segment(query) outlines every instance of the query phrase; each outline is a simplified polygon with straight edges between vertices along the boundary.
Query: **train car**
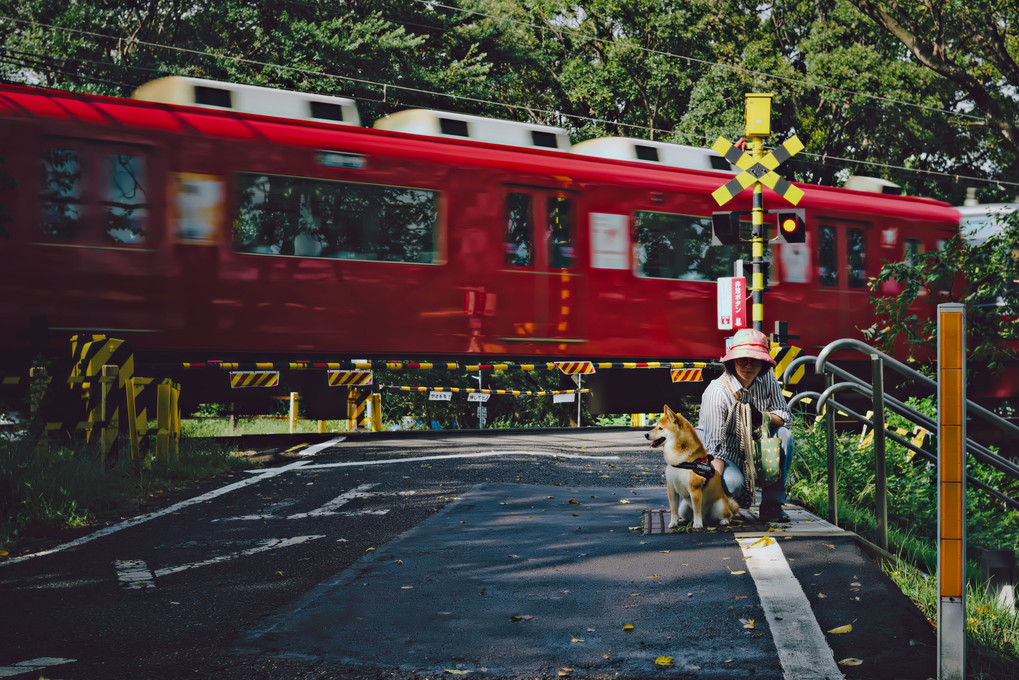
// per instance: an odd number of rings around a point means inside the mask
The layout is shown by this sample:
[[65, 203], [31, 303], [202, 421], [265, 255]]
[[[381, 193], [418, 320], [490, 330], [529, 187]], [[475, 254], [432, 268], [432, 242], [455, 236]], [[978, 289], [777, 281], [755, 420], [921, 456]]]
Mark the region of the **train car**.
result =
[[[392, 120], [370, 128], [342, 118], [349, 102], [323, 100], [285, 107], [275, 100], [296, 95], [276, 90], [229, 96], [230, 84], [193, 83], [194, 101], [182, 105], [179, 92], [158, 102], [67, 93], [20, 86], [0, 86], [0, 177], [6, 178], [0, 210], [8, 238], [0, 238], [0, 374], [18, 373], [43, 350], [66, 354], [70, 334], [100, 333], [132, 343], [137, 373], [149, 375], [184, 362], [397, 359], [664, 361], [718, 360], [727, 332], [716, 328], [716, 277], [732, 275], [734, 259], [749, 259], [749, 247], [711, 246], [712, 192], [732, 177], [732, 171], [703, 149], [697, 162], [668, 163], [669, 153], [647, 142], [623, 154], [616, 143], [591, 144], [575, 153], [554, 129], [502, 121], [480, 142], [471, 137], [472, 118], [453, 114], [413, 114], [416, 132], [402, 132]], [[798, 346], [811, 353], [835, 338], [856, 337], [873, 322], [866, 281], [886, 261], [936, 246], [959, 226], [959, 212], [936, 200], [801, 184], [807, 227], [805, 244], [770, 245], [770, 286], [765, 298], [766, 329], [784, 319]], [[765, 209], [785, 207], [785, 200], [766, 189]], [[750, 210], [749, 190], [725, 209]], [[640, 410], [632, 402], [622, 409], [608, 399], [597, 410]], [[258, 97], [275, 103], [260, 114]]]

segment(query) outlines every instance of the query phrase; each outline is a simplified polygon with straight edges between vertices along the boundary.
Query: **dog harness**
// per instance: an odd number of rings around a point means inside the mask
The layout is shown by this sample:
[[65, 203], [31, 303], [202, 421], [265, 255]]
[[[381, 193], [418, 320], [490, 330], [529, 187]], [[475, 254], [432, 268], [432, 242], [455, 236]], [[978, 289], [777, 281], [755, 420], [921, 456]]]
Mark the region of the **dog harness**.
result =
[[706, 458], [701, 458], [694, 461], [670, 465], [673, 467], [691, 470], [706, 479], [710, 479], [717, 473], [711, 463], [715, 456], [708, 454]]

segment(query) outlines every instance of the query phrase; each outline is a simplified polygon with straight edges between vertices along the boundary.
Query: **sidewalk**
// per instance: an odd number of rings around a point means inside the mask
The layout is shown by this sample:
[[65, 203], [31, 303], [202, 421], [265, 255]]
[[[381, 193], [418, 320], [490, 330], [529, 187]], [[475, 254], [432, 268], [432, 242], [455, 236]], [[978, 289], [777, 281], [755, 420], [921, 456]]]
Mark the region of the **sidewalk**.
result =
[[[383, 546], [309, 593], [297, 606], [271, 616], [265, 626], [250, 633], [244, 647], [319, 660], [372, 676], [394, 673], [510, 678], [660, 678], [925, 678], [934, 676], [935, 636], [929, 624], [846, 533], [795, 506], [785, 507], [794, 521], [779, 532], [746, 517], [732, 532], [645, 533], [644, 519], [667, 506], [664, 488], [579, 488], [486, 484], [476, 487], [415, 528]], [[846, 657], [863, 660], [858, 666], [837, 666]], [[849, 633], [827, 633], [851, 623]]]

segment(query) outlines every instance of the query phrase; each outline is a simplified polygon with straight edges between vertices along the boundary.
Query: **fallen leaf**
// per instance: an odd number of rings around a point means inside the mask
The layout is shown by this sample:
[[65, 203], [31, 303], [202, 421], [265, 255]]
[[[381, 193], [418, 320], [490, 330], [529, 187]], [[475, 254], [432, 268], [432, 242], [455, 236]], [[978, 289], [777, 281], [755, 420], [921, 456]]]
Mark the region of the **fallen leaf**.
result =
[[742, 575], [746, 573], [746, 571], [744, 570], [740, 570], [736, 571], [730, 570], [730, 574], [733, 575]]
[[863, 585], [859, 582], [851, 582], [850, 585], [852, 587], [860, 587]]
[[862, 665], [863, 661], [860, 659], [851, 657], [841, 660], [836, 663], [841, 666], [857, 666]]
[[690, 666], [688, 666], [688, 670], [701, 670], [701, 668], [700, 666], [692, 665]]
[[402, 586], [402, 589], [411, 589], [415, 586], [409, 585], [404, 585], [406, 586]]
[[673, 666], [674, 657], [670, 656], [660, 656], [655, 659], [655, 664], [662, 666]]
[[832, 630], [826, 631], [831, 634], [842, 634], [851, 632], [853, 628], [851, 623], [831, 629]]
[[569, 673], [573, 672], [573, 669], [569, 668], [560, 668], [558, 672], [558, 676], [561, 677], [567, 676]]
[[446, 673], [456, 675], [463, 675], [473, 672], [469, 670], [448, 669], [444, 669]]
[[622, 629], [625, 631], [630, 631], [634, 630], [634, 625], [632, 624], [625, 624]]
[[655, 579], [660, 578], [660, 575], [656, 574], [654, 574], [648, 577], [647, 578], [651, 579]]
[[571, 642], [574, 643], [584, 643], [585, 641], [584, 639], [580, 639], [575, 637], [571, 635]]
[[743, 629], [755, 629], [755, 619], [740, 619], [743, 624]]
[[517, 616], [511, 616], [511, 622], [526, 621], [533, 620], [535, 617], [532, 615], [519, 615]]
[[820, 591], [817, 596], [818, 598], [822, 599], [827, 597], [824, 593], [820, 593]]
[[672, 551], [668, 550], [660, 550], [659, 553], [666, 554], [670, 553]]
[[772, 538], [767, 536], [763, 536], [752, 544], [751, 543], [751, 548], [760, 546], [761, 547], [769, 546], [774, 544], [776, 542]]
[[620, 502], [622, 504], [629, 504], [630, 502], [629, 500], [625, 499], [621, 499]]

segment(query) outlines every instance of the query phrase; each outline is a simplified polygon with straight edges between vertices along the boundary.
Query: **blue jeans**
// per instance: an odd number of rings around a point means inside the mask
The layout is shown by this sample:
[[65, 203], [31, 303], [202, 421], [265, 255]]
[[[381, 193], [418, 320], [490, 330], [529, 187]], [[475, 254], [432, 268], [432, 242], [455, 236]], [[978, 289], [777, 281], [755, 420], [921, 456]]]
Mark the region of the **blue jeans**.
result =
[[[791, 467], [794, 445], [794, 438], [789, 428], [782, 426], [773, 432], [773, 435], [779, 437], [781, 445], [781, 481], [761, 488], [762, 505], [771, 504], [783, 504], [786, 500], [785, 483]], [[745, 480], [740, 466], [726, 459], [722, 479], [724, 485], [732, 497], [738, 497], [742, 492], [745, 484]]]

